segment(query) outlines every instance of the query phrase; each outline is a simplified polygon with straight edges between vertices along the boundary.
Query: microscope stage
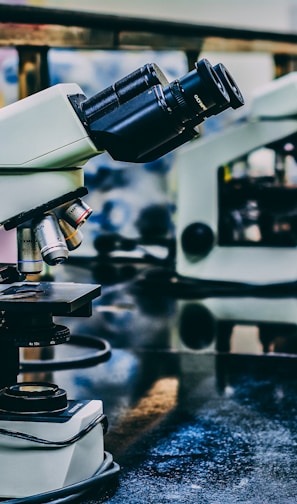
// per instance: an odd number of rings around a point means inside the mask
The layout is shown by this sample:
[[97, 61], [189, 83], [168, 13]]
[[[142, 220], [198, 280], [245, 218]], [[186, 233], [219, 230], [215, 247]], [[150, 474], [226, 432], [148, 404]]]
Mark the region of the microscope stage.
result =
[[77, 315], [86, 316], [90, 315], [88, 309], [93, 299], [100, 296], [102, 286], [94, 284], [83, 284], [67, 282], [63, 283], [55, 282], [16, 282], [11, 284], [6, 284], [0, 285], [0, 310], [6, 311], [23, 312], [29, 312], [50, 313], [53, 315]]

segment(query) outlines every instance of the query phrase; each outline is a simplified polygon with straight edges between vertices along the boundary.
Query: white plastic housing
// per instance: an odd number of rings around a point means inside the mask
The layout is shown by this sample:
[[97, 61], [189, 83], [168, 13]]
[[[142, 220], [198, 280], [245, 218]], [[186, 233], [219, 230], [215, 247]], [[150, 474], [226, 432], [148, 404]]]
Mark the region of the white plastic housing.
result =
[[[39, 493], [46, 492], [76, 483], [93, 475], [103, 463], [104, 457], [103, 425], [100, 423], [84, 437], [72, 445], [62, 448], [51, 448], [24, 440], [0, 435], [0, 496], [5, 497], [26, 497]], [[80, 409], [66, 422], [45, 422], [39, 421], [33, 422], [28, 419], [23, 421], [5, 420], [0, 421], [0, 427], [4, 429], [13, 430], [53, 441], [63, 441], [77, 434], [98, 415], [102, 414], [103, 410], [102, 402], [98, 399], [88, 402]]]
[[7, 168], [21, 167], [36, 168], [55, 168], [72, 167], [98, 153], [96, 148], [69, 101], [68, 96], [84, 93], [77, 84], [58, 84], [5, 107], [0, 110], [0, 167]]
[[225, 129], [220, 133], [196, 140], [177, 151], [175, 164], [178, 176], [177, 225], [177, 270], [179, 274], [191, 277], [217, 280], [246, 281], [257, 283], [288, 281], [297, 278], [297, 249], [288, 247], [240, 246], [220, 246], [216, 243], [207, 256], [189, 256], [183, 250], [181, 244], [181, 236], [184, 229], [193, 222], [201, 222], [208, 225], [212, 230], [216, 239], [218, 232], [218, 168], [235, 160], [261, 147], [297, 132], [297, 120], [293, 119], [257, 120], [257, 117], [270, 116], [281, 116], [297, 112], [297, 73], [293, 73], [276, 81], [257, 94], [251, 108], [252, 112], [245, 122]]

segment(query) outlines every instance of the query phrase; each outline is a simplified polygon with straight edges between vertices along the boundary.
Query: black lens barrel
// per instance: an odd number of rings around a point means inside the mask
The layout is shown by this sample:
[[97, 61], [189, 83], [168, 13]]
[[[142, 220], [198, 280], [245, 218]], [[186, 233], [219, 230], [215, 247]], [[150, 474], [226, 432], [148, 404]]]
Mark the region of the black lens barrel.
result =
[[136, 96], [147, 89], [148, 89], [155, 85], [160, 84], [164, 86], [168, 84], [168, 81], [165, 76], [160, 69], [156, 64], [152, 63], [153, 64], [148, 64], [133, 72], [127, 76], [116, 82], [113, 87], [118, 97], [120, 103], [124, 103]]

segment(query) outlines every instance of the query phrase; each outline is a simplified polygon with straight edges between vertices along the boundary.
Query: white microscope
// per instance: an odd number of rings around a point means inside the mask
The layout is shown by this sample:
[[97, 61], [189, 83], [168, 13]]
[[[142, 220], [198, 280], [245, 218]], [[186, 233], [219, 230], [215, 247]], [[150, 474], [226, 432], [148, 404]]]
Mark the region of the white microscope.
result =
[[177, 271], [180, 275], [194, 279], [243, 282], [262, 284], [293, 281], [297, 279], [297, 235], [296, 231], [297, 201], [296, 155], [297, 125], [297, 72], [276, 79], [262, 88], [255, 94], [247, 115], [244, 119], [219, 133], [207, 136], [178, 151], [175, 158], [178, 175]]
[[50, 346], [68, 341], [71, 337], [66, 328], [55, 323], [53, 317], [61, 315], [91, 316], [91, 300], [100, 295], [100, 286], [61, 283], [14, 281], [12, 272], [25, 276], [41, 272], [44, 262], [52, 266], [65, 260], [69, 252], [81, 243], [80, 228], [92, 211], [81, 199], [87, 191], [83, 184], [83, 162], [91, 157], [106, 151], [116, 160], [135, 162], [147, 162], [157, 158], [197, 136], [197, 126], [206, 118], [219, 113], [229, 107], [236, 108], [244, 104], [241, 93], [224, 65], [219, 64], [214, 67], [205, 59], [196, 63], [195, 69], [170, 84], [156, 64], [147, 64], [91, 98], [87, 98], [77, 84], [58, 84], [0, 110], [0, 245], [1, 280], [0, 287], [0, 307], [3, 317], [1, 328], [0, 417], [0, 493], [3, 498], [17, 497], [19, 502], [34, 494], [34, 502], [44, 502], [79, 494], [88, 486], [117, 470], [107, 464], [103, 440], [106, 424], [101, 401], [68, 401], [65, 391], [51, 383], [17, 382], [19, 370], [18, 347], [29, 346]]

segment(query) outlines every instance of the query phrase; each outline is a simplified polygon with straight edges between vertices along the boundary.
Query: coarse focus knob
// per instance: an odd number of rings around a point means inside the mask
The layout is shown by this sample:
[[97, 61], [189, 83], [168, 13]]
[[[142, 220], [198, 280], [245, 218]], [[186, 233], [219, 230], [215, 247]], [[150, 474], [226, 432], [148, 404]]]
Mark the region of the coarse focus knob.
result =
[[205, 255], [209, 253], [213, 247], [215, 239], [214, 234], [211, 228], [207, 225], [198, 221], [197, 223], [193, 223], [186, 227], [183, 232], [181, 238], [181, 242], [183, 250], [186, 254], [195, 255]]

